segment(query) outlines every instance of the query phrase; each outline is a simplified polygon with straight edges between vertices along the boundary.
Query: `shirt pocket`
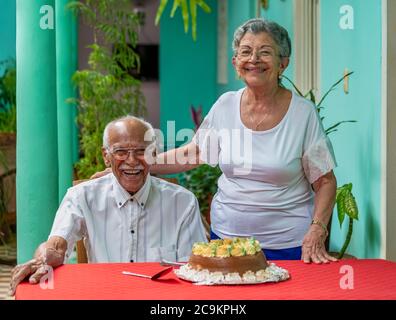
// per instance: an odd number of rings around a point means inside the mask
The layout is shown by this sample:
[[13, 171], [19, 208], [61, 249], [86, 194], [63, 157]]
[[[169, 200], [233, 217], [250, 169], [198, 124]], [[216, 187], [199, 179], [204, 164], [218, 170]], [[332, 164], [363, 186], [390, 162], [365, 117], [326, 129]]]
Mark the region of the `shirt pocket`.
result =
[[149, 248], [147, 252], [147, 262], [155, 262], [159, 261], [163, 259], [171, 261], [176, 261], [176, 256], [177, 252], [175, 246], [173, 245], [171, 246], [159, 247]]

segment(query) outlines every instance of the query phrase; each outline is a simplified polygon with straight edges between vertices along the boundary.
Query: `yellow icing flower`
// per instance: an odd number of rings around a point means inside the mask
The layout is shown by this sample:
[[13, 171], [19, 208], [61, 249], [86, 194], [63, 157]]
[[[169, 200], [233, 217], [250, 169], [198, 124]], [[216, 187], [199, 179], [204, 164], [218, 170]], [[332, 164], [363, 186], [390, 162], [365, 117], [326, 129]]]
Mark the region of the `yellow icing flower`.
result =
[[219, 245], [223, 245], [223, 240], [221, 239], [215, 239], [217, 240], [212, 240], [211, 239], [210, 244]]
[[256, 248], [249, 243], [244, 246], [244, 247], [246, 251], [246, 254], [249, 255], [255, 255], [256, 253]]
[[196, 243], [193, 245], [192, 252], [195, 255], [202, 255], [203, 250], [207, 247], [207, 244], [202, 242], [198, 242], [200, 243]]
[[217, 247], [216, 256], [219, 257], [223, 258], [230, 257], [231, 249], [230, 251], [231, 247], [230, 245], [222, 245]]
[[214, 257], [215, 255], [215, 251], [209, 246], [207, 246], [203, 248], [200, 255], [206, 257]]
[[232, 249], [231, 250], [231, 255], [234, 256], [239, 257], [237, 256], [242, 256], [246, 255], [246, 250], [241, 246], [237, 244], [234, 244]]

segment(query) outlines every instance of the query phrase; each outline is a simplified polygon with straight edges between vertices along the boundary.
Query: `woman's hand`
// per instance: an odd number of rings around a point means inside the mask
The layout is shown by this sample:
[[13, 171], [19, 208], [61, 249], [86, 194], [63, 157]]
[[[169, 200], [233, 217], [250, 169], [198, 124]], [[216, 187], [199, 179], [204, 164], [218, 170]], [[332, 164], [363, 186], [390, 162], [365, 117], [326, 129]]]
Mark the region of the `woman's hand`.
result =
[[108, 174], [112, 172], [112, 169], [110, 168], [106, 168], [105, 170], [97, 172], [90, 177], [90, 179], [94, 179], [99, 178]]
[[326, 250], [324, 245], [327, 234], [320, 225], [313, 224], [305, 236], [303, 240], [302, 249], [302, 255], [301, 259], [306, 263], [310, 263], [311, 261], [318, 264], [323, 263], [329, 263], [329, 261], [338, 261], [337, 259], [329, 255]]

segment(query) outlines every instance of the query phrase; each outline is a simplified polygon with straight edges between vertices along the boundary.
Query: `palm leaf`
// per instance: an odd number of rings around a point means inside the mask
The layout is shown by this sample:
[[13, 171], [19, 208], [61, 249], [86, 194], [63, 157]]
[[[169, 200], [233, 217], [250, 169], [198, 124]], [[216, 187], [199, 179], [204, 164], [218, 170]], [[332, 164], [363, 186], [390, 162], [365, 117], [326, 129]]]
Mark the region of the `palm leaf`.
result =
[[155, 19], [155, 25], [158, 25], [159, 22], [165, 8], [168, 2], [168, 0], [161, 0], [159, 7], [158, 7]]
[[181, 0], [181, 5], [182, 13], [184, 28], [185, 33], [189, 32], [188, 31], [189, 23], [189, 16], [187, 0]]
[[211, 8], [203, 1], [205, 0], [198, 0], [197, 3], [197, 5], [201, 7], [203, 10], [204, 11], [207, 13], [211, 13]]
[[197, 7], [196, 0], [190, 0], [190, 9], [192, 25], [192, 36], [194, 41], [196, 40], [197, 24]]
[[177, 9], [181, 4], [181, 0], [174, 0], [174, 1], [171, 11], [170, 17], [173, 18], [175, 13]]

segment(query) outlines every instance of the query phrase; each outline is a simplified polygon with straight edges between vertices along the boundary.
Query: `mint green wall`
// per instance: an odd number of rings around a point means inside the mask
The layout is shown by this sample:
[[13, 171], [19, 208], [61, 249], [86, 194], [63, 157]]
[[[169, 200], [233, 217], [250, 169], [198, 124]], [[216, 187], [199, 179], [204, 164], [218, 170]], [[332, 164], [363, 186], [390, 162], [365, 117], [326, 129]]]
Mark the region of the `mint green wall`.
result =
[[[15, 0], [1, 0], [0, 19], [0, 62], [10, 58], [15, 59], [16, 55], [16, 4]], [[3, 73], [2, 67], [0, 65], [0, 73]]]
[[[359, 208], [360, 220], [354, 224], [354, 231], [348, 251], [360, 258], [379, 257], [380, 249], [380, 181], [381, 159], [381, 60], [381, 2], [376, 0], [335, 0], [331, 1], [320, 1], [321, 55], [321, 83], [322, 93], [338, 79], [342, 77], [345, 67], [355, 72], [350, 78], [350, 93], [346, 95], [343, 91], [342, 85], [329, 95], [325, 104], [326, 108], [323, 114], [325, 118], [325, 128], [338, 121], [353, 119], [359, 122], [342, 125], [338, 131], [330, 135], [338, 162], [338, 167], [335, 171], [339, 186], [349, 182], [353, 182], [353, 189]], [[331, 249], [338, 250], [342, 245], [347, 229], [347, 223], [340, 229], [336, 212], [335, 212], [332, 226]], [[354, 10], [354, 30], [341, 30], [339, 26], [340, 15], [339, 10], [342, 5], [351, 5]]]
[[217, 5], [215, 0], [206, 1], [212, 9], [212, 14], [207, 14], [198, 7], [197, 30], [197, 42], [192, 41], [191, 31], [185, 35], [179, 8], [173, 19], [169, 17], [171, 5], [164, 11], [160, 24], [160, 128], [166, 135], [167, 121], [176, 121], [176, 133], [180, 128], [194, 128], [190, 113], [190, 106], [202, 105], [205, 114], [216, 100], [216, 63]]

